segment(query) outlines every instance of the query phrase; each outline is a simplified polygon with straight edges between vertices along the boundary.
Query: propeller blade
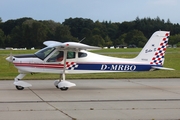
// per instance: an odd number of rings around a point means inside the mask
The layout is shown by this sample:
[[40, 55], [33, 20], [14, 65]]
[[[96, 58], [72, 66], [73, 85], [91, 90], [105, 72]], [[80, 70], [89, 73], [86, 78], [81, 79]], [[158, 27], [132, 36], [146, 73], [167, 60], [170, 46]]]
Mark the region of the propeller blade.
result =
[[12, 63], [13, 61], [13, 59], [12, 52], [11, 52], [9, 57], [6, 58], [7, 61]]

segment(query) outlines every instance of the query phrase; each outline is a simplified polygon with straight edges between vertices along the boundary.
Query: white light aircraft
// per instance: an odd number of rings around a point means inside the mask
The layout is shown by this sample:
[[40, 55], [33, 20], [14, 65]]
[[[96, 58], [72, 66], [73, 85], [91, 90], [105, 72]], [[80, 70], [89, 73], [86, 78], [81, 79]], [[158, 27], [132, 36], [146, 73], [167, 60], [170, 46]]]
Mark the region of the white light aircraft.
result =
[[72, 42], [67, 42], [63, 43], [55, 41], [45, 41], [44, 43], [47, 47], [40, 50], [34, 54], [28, 55], [10, 56], [6, 58], [6, 60], [13, 63], [18, 70], [19, 74], [14, 80], [14, 84], [18, 90], [22, 90], [26, 87], [33, 86], [28, 83], [20, 80], [27, 74], [30, 73], [56, 73], [60, 74], [60, 78], [54, 82], [54, 85], [62, 90], [66, 90], [71, 87], [76, 86], [76, 84], [65, 80], [65, 74], [88, 73], [92, 73], [115, 72], [125, 72], [146, 71], [150, 71], [159, 69], [168, 70], [174, 70], [172, 69], [163, 67], [165, 53], [168, 42], [168, 40], [170, 33], [169, 31], [156, 31], [151, 37], [146, 44], [137, 57], [129, 59], [122, 58], [118, 58], [107, 56], [97, 54], [86, 51], [88, 49], [100, 49], [99, 47], [91, 46], [80, 43]]

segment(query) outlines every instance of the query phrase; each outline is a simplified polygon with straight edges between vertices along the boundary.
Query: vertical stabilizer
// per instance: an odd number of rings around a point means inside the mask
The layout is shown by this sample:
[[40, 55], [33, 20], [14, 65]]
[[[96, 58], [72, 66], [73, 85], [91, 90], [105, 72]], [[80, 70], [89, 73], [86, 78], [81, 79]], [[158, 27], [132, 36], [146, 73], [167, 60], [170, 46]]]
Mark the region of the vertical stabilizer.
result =
[[164, 61], [164, 59], [166, 48], [168, 44], [168, 41], [170, 33], [169, 31], [158, 31], [154, 33], [148, 41], [137, 57], [134, 59], [137, 61], [144, 62], [148, 64], [157, 65], [163, 65]]

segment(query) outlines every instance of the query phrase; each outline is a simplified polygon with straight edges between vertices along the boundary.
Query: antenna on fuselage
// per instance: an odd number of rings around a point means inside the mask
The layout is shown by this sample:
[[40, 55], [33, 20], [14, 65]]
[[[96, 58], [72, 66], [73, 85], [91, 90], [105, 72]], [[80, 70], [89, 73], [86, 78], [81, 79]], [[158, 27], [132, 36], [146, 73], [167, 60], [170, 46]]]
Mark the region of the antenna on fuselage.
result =
[[87, 38], [85, 36], [83, 39], [78, 42], [80, 43], [85, 39]]

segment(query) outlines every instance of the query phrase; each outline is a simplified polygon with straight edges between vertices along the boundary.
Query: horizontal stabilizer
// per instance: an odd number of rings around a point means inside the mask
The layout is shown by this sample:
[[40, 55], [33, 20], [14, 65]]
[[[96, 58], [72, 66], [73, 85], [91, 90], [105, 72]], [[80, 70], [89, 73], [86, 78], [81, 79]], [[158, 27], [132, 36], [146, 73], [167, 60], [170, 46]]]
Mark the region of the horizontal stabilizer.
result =
[[152, 66], [153, 69], [164, 70], [175, 70], [175, 69], [163, 67]]
[[14, 85], [24, 87], [31, 87], [32, 85], [26, 82], [22, 81], [16, 81], [15, 80]]

